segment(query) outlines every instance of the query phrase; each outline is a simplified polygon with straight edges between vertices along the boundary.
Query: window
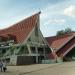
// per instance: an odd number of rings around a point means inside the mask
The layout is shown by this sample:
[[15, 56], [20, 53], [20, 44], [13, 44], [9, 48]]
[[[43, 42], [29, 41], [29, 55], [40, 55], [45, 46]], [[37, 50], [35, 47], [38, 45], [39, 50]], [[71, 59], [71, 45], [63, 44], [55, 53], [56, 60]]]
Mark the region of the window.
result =
[[38, 27], [36, 25], [35, 30], [35, 36], [38, 36]]
[[3, 49], [2, 52], [2, 54], [6, 53], [6, 49]]
[[50, 54], [51, 51], [49, 47], [46, 47], [45, 50], [46, 54]]
[[28, 41], [31, 41], [31, 38], [28, 38]]
[[18, 54], [28, 54], [29, 52], [27, 46], [22, 46]]
[[0, 42], [2, 42], [2, 37], [0, 37]]
[[38, 50], [39, 55], [40, 54], [44, 54], [44, 52], [43, 48], [39, 47]]
[[36, 53], [35, 47], [31, 47], [31, 51], [32, 53]]

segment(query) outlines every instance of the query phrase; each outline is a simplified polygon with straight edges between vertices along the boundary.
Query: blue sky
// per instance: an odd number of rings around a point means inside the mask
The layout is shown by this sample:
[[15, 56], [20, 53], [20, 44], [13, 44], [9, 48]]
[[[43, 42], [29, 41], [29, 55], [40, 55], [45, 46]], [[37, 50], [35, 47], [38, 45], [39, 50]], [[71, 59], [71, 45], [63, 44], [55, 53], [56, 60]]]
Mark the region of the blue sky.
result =
[[6, 28], [19, 21], [40, 11], [42, 12], [40, 16], [40, 28], [42, 32], [45, 37], [50, 36], [51, 36], [55, 35], [57, 31], [67, 28], [72, 28], [70, 29], [75, 30], [75, 0], [0, 0], [0, 29], [2, 29]]

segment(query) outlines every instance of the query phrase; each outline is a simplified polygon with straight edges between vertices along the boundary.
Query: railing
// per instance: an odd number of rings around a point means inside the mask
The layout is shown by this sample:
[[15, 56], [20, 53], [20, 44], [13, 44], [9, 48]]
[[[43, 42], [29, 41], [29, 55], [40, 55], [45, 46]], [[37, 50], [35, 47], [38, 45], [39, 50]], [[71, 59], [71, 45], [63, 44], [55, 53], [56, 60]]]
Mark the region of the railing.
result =
[[39, 43], [33, 42], [29, 42], [26, 44], [29, 44], [33, 46], [35, 45], [42, 46], [47, 46], [47, 44]]
[[9, 40], [5, 42], [0, 42], [0, 44], [11, 43], [15, 42], [13, 41], [15, 40]]
[[8, 46], [13, 44], [14, 42], [14, 40], [10, 40], [5, 42], [0, 42], [0, 47]]

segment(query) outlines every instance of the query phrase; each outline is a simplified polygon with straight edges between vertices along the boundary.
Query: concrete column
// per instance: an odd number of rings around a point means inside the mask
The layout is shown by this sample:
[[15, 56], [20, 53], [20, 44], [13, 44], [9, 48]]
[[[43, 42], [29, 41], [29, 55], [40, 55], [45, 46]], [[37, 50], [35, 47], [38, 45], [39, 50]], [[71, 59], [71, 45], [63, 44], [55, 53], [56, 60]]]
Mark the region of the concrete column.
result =
[[43, 48], [44, 52], [44, 60], [46, 56], [45, 48]]
[[[38, 48], [36, 46], [35, 51], [36, 49], [36, 54], [38, 54]], [[38, 63], [38, 56], [36, 56], [36, 63]]]
[[45, 62], [46, 56], [45, 47], [43, 48], [44, 52], [44, 64]]
[[27, 44], [27, 49], [28, 47], [29, 54], [31, 54], [31, 51], [30, 46], [31, 45]]
[[16, 54], [16, 50], [18, 49], [14, 48], [14, 57]]

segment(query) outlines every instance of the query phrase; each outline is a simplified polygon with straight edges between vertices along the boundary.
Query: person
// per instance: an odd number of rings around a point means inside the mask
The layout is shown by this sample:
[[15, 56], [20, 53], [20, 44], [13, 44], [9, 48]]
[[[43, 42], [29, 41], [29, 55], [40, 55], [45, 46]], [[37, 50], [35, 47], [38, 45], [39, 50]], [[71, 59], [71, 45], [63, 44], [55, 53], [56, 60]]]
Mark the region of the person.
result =
[[3, 71], [5, 72], [7, 69], [6, 65], [6, 61], [3, 61]]
[[1, 71], [2, 73], [3, 63], [0, 59], [0, 65]]

